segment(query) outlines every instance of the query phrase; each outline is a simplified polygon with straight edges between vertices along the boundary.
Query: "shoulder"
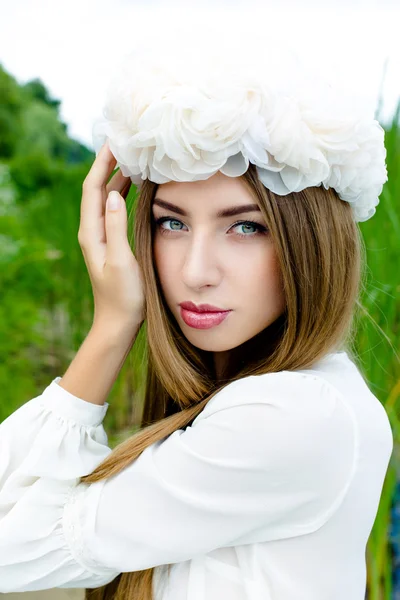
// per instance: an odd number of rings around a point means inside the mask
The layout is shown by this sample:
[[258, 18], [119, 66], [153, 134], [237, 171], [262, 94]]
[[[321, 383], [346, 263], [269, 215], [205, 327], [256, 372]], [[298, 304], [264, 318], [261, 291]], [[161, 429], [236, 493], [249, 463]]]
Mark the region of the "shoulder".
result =
[[333, 510], [333, 499], [338, 502], [347, 491], [356, 471], [358, 448], [358, 437], [356, 421], [340, 391], [322, 376], [310, 371], [283, 371], [247, 377], [230, 383], [214, 395], [192, 424], [192, 434], [197, 428], [198, 436], [202, 435], [209, 445], [211, 439], [230, 456], [234, 455], [253, 472], [269, 473], [269, 481], [281, 481], [289, 495], [296, 493], [296, 485], [304, 486], [304, 490], [319, 499], [316, 505], [310, 507], [310, 520], [314, 511], [319, 514], [324, 506]]
[[283, 439], [291, 439], [294, 446], [304, 446], [304, 442], [307, 438], [311, 445], [325, 446], [327, 452], [332, 451], [332, 444], [338, 444], [355, 458], [358, 435], [358, 429], [355, 417], [342, 393], [331, 383], [322, 376], [310, 371], [283, 371], [242, 378], [228, 384], [216, 393], [193, 422], [193, 426], [214, 422], [220, 422], [242, 431], [252, 435], [256, 432], [278, 432]]
[[351, 462], [355, 463], [359, 436], [356, 419], [341, 391], [323, 377], [312, 371], [283, 371], [242, 378], [230, 383], [216, 393], [193, 422], [193, 426], [209, 423], [220, 423], [249, 437], [254, 436], [258, 433], [264, 438], [267, 433], [271, 440], [277, 436], [282, 440], [291, 440], [290, 447], [315, 452], [316, 448], [326, 455], [332, 454], [332, 448], [339, 446], [347, 460], [352, 457]]
[[236, 406], [243, 406], [255, 404], [264, 404], [282, 409], [287, 416], [291, 415], [295, 417], [300, 415], [318, 418], [329, 417], [340, 403], [346, 410], [346, 403], [340, 391], [327, 380], [311, 371], [285, 371], [245, 377], [227, 384], [214, 395], [207, 404], [202, 412], [198, 415], [197, 419], [205, 418], [219, 411]]

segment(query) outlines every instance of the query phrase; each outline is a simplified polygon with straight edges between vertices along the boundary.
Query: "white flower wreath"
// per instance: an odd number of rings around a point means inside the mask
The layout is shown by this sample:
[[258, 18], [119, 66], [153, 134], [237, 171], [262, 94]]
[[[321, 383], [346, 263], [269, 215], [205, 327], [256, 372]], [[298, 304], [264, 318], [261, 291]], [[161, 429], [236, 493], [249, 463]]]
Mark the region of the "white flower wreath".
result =
[[233, 177], [241, 176], [252, 162], [256, 166], [259, 178], [268, 189], [279, 195], [285, 195], [313, 186], [334, 188], [341, 199], [351, 203], [355, 221], [365, 221], [374, 215], [387, 175], [383, 128], [376, 120], [364, 115], [358, 106], [354, 111], [339, 92], [321, 79], [309, 74], [298, 62], [284, 59], [279, 49], [243, 53], [243, 46], [225, 48], [225, 52], [194, 47], [181, 50], [161, 48], [154, 44], [152, 48], [139, 48], [124, 58], [109, 84], [103, 115], [93, 123], [93, 144], [97, 153], [107, 138], [123, 174], [139, 187], [146, 178], [159, 184], [171, 181], [184, 182], [207, 179], [218, 171]]

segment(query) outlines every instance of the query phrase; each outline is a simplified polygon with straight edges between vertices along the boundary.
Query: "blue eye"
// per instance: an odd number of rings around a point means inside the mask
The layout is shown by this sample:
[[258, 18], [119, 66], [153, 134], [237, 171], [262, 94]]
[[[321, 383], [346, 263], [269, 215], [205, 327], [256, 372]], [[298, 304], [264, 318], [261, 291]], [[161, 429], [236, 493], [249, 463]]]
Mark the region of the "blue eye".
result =
[[168, 217], [162, 217], [158, 219], [157, 218], [156, 223], [157, 225], [162, 232], [179, 231], [179, 229], [166, 229], [163, 227], [161, 227], [161, 224], [165, 222], [170, 221], [173, 223], [178, 223], [183, 224], [179, 220]]
[[[262, 226], [256, 223], [249, 221], [243, 221], [239, 223], [238, 223], [232, 227], [250, 227], [256, 228], [256, 235], [261, 232], [261, 228]], [[241, 237], [253, 237], [253, 235], [250, 236], [245, 234], [239, 233], [237, 234]]]
[[[250, 221], [241, 221], [234, 224], [231, 228], [241, 226], [252, 227], [256, 229], [256, 233], [250, 232], [250, 234], [237, 233], [238, 237], [245, 238], [253, 237], [264, 234], [268, 231], [266, 227], [258, 223]], [[173, 223], [177, 223], [182, 225], [181, 221], [175, 218], [171, 217], [162, 217], [155, 220], [155, 222], [162, 234], [168, 235], [175, 231], [182, 231], [182, 229], [167, 229], [164, 227], [160, 226], [165, 222], [171, 221]]]

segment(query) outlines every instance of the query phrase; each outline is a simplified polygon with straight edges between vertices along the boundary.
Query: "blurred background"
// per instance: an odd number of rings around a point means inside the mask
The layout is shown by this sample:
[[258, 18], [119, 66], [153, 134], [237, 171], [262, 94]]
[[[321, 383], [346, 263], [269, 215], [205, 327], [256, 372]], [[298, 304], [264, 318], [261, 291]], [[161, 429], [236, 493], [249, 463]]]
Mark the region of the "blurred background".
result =
[[[400, 499], [398, 410], [400, 389], [400, 47], [398, 41], [399, 1], [330, 0], [324, 4], [303, 0], [301, 4], [283, 0], [278, 3], [253, 1], [171, 2], [124, 0], [18, 0], [10, 4], [0, 1], [0, 383], [2, 391], [0, 422], [31, 398], [39, 396], [55, 377], [62, 376], [91, 327], [93, 311], [91, 287], [77, 238], [82, 183], [94, 159], [91, 132], [93, 120], [101, 114], [105, 90], [114, 65], [136, 42], [154, 40], [158, 32], [193, 30], [204, 45], [213, 41], [201, 38], [202, 23], [212, 20], [219, 36], [234, 27], [239, 37], [243, 26], [278, 35], [282, 47], [290, 43], [311, 66], [360, 103], [384, 126], [389, 179], [384, 187], [375, 216], [360, 226], [367, 250], [368, 280], [358, 318], [356, 345], [368, 385], [385, 406], [395, 436], [395, 448], [384, 485], [378, 514], [367, 546], [368, 600], [400, 599]], [[113, 387], [104, 424], [112, 448], [138, 427], [142, 386], [140, 349], [144, 339], [139, 339]], [[83, 598], [83, 590], [59, 590], [7, 595], [6, 599], [55, 600]], [[133, 186], [127, 199], [128, 211], [134, 207], [135, 191]]]

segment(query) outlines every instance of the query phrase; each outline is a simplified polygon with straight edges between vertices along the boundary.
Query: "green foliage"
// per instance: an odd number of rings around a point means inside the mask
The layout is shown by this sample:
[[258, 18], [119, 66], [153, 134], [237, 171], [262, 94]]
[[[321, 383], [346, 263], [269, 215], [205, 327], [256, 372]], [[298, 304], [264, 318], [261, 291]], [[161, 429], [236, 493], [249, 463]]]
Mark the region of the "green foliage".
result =
[[400, 284], [398, 276], [400, 241], [400, 133], [399, 129], [400, 101], [391, 126], [385, 133], [385, 144], [387, 151], [388, 182], [384, 186], [376, 213], [372, 219], [360, 224], [367, 253], [368, 275], [366, 289], [363, 296], [363, 304], [367, 312], [361, 318], [358, 326], [357, 347], [369, 385], [374, 393], [384, 402], [400, 376]]
[[394, 438], [395, 447], [383, 487], [377, 516], [367, 546], [367, 573], [369, 600], [388, 600], [392, 598], [392, 579], [391, 575], [392, 553], [389, 543], [389, 534], [392, 504], [398, 477], [398, 462], [396, 458], [400, 441], [399, 413], [400, 393], [400, 286], [399, 277], [400, 223], [400, 133], [399, 129], [400, 117], [400, 101], [390, 126], [385, 132], [385, 144], [387, 151], [388, 182], [385, 184], [376, 213], [372, 219], [360, 225], [367, 252], [368, 274], [367, 283], [363, 298], [365, 313], [360, 316], [356, 339], [357, 352], [362, 362], [363, 373], [371, 389], [384, 405], [390, 420]]
[[51, 99], [44, 85], [38, 79], [21, 86], [0, 66], [0, 87], [2, 91], [0, 111], [0, 264], [2, 275], [0, 282], [1, 303], [0, 308], [0, 383], [2, 387], [2, 402], [0, 406], [0, 422], [27, 399], [38, 394], [71, 358], [91, 322], [91, 291], [86, 269], [77, 239], [82, 182], [93, 161], [94, 154], [80, 143], [68, 137], [65, 124], [61, 123], [58, 115], [59, 101]]
[[28, 82], [22, 86], [22, 90], [25, 92], [26, 96], [29, 96], [32, 101], [35, 100], [39, 101], [41, 103], [56, 109], [57, 113], [61, 103], [59, 100], [51, 98], [47, 89], [43, 83], [37, 78]]
[[23, 130], [22, 126], [21, 117], [23, 102], [23, 96], [20, 88], [14, 78], [9, 75], [0, 64], [0, 88], [1, 92], [0, 115], [0, 158], [9, 158], [14, 154], [18, 141]]

